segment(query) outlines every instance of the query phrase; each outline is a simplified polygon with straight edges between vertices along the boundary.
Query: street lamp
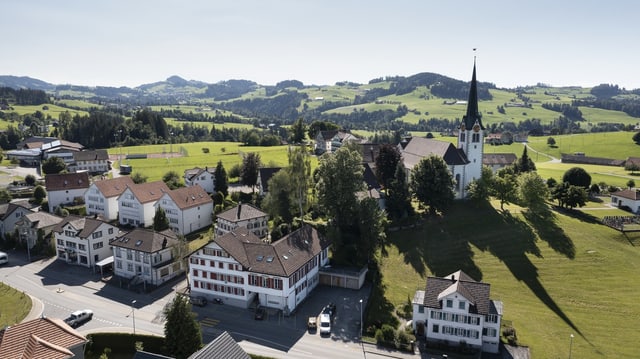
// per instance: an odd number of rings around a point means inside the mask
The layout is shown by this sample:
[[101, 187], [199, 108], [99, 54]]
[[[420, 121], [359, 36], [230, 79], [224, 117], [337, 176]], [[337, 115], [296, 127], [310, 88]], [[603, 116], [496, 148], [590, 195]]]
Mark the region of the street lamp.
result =
[[363, 300], [361, 299], [359, 300], [360, 306], [360, 338], [362, 341], [363, 329]]
[[26, 243], [28, 258], [28, 263], [32, 262], [31, 261], [29, 240], [28, 233], [25, 229], [22, 233], [23, 237], [23, 239]]
[[132, 312], [133, 326], [133, 332], [134, 336], [136, 334], [135, 323], [135, 310], [134, 305], [136, 302], [136, 300], [132, 300], [131, 305]]
[[570, 336], [570, 340], [569, 355], [569, 359], [571, 359], [572, 349], [572, 343], [574, 336], [572, 333]]

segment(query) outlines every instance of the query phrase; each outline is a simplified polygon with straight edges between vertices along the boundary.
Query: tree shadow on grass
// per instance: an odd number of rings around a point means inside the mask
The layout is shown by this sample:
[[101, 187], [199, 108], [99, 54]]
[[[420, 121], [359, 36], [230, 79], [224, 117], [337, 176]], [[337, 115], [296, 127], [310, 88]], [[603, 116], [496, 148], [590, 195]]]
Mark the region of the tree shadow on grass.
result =
[[[539, 280], [537, 268], [527, 256], [543, 257], [536, 243], [536, 236], [532, 227], [556, 250], [575, 256], [573, 244], [551, 217], [538, 218], [530, 224], [506, 211], [498, 212], [490, 205], [469, 206], [469, 202], [461, 202], [447, 214], [446, 220], [429, 220], [422, 228], [395, 233], [390, 238], [390, 244], [395, 245], [404, 257], [404, 261], [409, 264], [424, 277], [427, 268], [437, 276], [445, 276], [460, 269], [478, 281], [482, 281], [482, 270], [474, 263], [472, 245], [482, 251], [489, 252], [503, 262], [516, 279], [525, 283], [538, 299], [542, 302], [577, 333], [583, 335], [551, 297]], [[560, 239], [553, 239], [557, 232], [561, 234]]]
[[372, 289], [365, 311], [365, 320], [364, 318], [365, 331], [369, 336], [373, 336], [375, 333], [375, 329], [381, 328], [382, 324], [387, 324], [391, 325], [395, 328], [399, 325], [399, 321], [395, 314], [395, 306], [385, 297], [386, 287], [383, 283], [382, 274], [377, 263], [371, 262], [369, 265], [369, 275], [371, 275]]
[[567, 236], [562, 228], [557, 225], [557, 217], [551, 210], [543, 210], [535, 212], [529, 211], [523, 212], [524, 217], [537, 233], [539, 238], [544, 241], [555, 251], [566, 256], [568, 259], [575, 259], [576, 249], [572, 240]]

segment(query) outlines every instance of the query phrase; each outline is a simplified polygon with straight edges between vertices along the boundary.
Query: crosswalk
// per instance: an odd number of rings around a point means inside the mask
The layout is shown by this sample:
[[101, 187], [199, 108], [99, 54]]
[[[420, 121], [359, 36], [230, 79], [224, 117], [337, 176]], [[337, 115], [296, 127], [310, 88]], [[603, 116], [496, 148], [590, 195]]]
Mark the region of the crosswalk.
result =
[[219, 320], [207, 317], [200, 321], [200, 322], [202, 326], [211, 327], [212, 327], [216, 326], [219, 322]]

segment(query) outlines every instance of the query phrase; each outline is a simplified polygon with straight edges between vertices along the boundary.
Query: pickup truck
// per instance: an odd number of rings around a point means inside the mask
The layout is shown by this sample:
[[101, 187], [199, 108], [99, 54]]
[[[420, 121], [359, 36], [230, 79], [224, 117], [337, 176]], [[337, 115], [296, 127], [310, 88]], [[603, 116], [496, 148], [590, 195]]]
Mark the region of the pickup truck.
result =
[[311, 316], [308, 318], [307, 327], [309, 330], [313, 330], [317, 329], [317, 317], [315, 316]]

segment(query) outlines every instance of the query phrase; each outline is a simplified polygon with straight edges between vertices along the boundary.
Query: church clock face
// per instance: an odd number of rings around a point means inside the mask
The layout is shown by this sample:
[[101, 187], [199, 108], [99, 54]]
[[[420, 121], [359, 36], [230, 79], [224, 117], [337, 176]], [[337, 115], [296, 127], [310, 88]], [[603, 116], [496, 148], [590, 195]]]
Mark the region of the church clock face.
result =
[[473, 126], [473, 131], [475, 132], [479, 132], [480, 128], [481, 127], [477, 124]]

